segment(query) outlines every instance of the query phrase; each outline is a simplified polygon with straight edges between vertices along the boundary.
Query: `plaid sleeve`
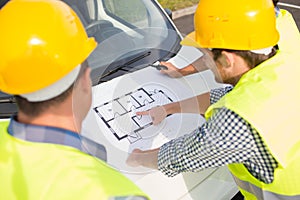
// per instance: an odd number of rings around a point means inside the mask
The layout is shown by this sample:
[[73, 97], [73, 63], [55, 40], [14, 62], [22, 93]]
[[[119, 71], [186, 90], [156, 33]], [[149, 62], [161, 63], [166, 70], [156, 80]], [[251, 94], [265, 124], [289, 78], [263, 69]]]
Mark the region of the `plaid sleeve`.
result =
[[213, 104], [215, 103], [220, 99], [227, 93], [231, 91], [233, 88], [233, 86], [227, 86], [223, 88], [220, 88], [214, 89], [210, 91], [210, 103]]
[[158, 156], [158, 167], [160, 171], [168, 176], [174, 176], [182, 172], [191, 171], [199, 171], [205, 168], [212, 168], [221, 166], [232, 163], [242, 162], [249, 159], [255, 152], [255, 142], [248, 123], [246, 122], [235, 113], [225, 108], [222, 108], [205, 123], [191, 133], [170, 141], [161, 147]]

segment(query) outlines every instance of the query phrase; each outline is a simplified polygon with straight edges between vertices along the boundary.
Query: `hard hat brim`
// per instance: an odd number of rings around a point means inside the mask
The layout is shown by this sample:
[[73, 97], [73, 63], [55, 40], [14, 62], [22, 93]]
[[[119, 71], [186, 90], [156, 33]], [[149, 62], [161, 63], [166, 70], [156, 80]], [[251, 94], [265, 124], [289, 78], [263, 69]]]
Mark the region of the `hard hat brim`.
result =
[[61, 94], [69, 88], [76, 80], [79, 74], [81, 66], [81, 64], [80, 64], [76, 67], [70, 72], [59, 80], [52, 84], [48, 86], [37, 91], [30, 93], [23, 94], [19, 95], [27, 99], [28, 101], [33, 102], [39, 102], [48, 100], [60, 95]]
[[192, 46], [197, 48], [201, 48], [201, 46], [196, 40], [196, 35], [195, 31], [194, 31], [190, 33], [185, 37], [183, 38], [180, 44], [186, 46]]

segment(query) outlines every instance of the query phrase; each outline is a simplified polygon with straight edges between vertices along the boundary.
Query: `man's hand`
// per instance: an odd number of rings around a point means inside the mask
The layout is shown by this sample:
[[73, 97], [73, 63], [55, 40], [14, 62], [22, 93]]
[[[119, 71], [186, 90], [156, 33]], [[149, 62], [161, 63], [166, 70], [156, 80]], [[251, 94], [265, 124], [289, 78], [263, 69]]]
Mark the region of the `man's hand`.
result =
[[[165, 70], [160, 70], [161, 73], [169, 76], [173, 78], [181, 78], [179, 77], [190, 75], [198, 72], [199, 71], [195, 68], [193, 64], [190, 64], [180, 69], [173, 65], [172, 63], [168, 62], [160, 62], [160, 64], [165, 66], [169, 69]], [[203, 59], [198, 59], [201, 61], [199, 61], [200, 63], [198, 67], [200, 71], [199, 72], [208, 69], [202, 62]]]
[[136, 167], [141, 166], [154, 169], [158, 169], [158, 164], [157, 166], [159, 148], [155, 148], [157, 149], [147, 150], [144, 151], [139, 149], [134, 149], [129, 156], [126, 161], [126, 164], [132, 167]]
[[143, 151], [139, 149], [134, 149], [129, 156], [126, 161], [126, 164], [132, 167], [137, 167], [142, 165], [139, 161], [139, 156], [141, 155]]
[[182, 77], [182, 75], [177, 67], [175, 67], [172, 63], [168, 62], [160, 62], [160, 64], [165, 66], [169, 69], [164, 70], [160, 70], [161, 73], [169, 76], [173, 78], [178, 78]]
[[152, 119], [153, 125], [157, 125], [163, 121], [167, 116], [167, 113], [164, 107], [162, 106], [156, 106], [158, 107], [154, 107], [149, 110], [144, 111], [136, 112], [136, 115], [150, 115], [151, 119]]

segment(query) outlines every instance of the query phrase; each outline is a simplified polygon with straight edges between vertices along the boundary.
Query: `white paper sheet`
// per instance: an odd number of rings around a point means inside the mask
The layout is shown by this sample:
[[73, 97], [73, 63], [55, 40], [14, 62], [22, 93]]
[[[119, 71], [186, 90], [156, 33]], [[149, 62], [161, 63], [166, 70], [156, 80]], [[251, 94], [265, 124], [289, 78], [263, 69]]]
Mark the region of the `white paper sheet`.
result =
[[[202, 124], [204, 120], [199, 114], [174, 114], [168, 117], [160, 125], [152, 126], [150, 116], [139, 117], [134, 114], [139, 110], [146, 110], [154, 106], [160, 105], [174, 101], [178, 101], [187, 98], [209, 91], [211, 87], [215, 87], [220, 86], [215, 83], [211, 74], [207, 72], [177, 79], [174, 79], [161, 74], [155, 68], [149, 67], [121, 77], [120, 77], [94, 87], [93, 90], [93, 105], [83, 124], [82, 134], [105, 146], [107, 151], [107, 162], [128, 177], [144, 190], [153, 200], [187, 198], [192, 190], [199, 187], [202, 192], [200, 183], [219, 170], [224, 171], [224, 169], [210, 169], [197, 173], [189, 173], [177, 175], [176, 177], [169, 178], [157, 171], [141, 167], [133, 168], [126, 165], [126, 160], [130, 152], [135, 148], [146, 149], [151, 149], [159, 147], [166, 142], [183, 134], [189, 133]], [[223, 196], [224, 192], [231, 188], [235, 188], [235, 185], [231, 179], [225, 182], [227, 188], [223, 191], [224, 181], [222, 177], [219, 178], [223, 180], [215, 180], [221, 182], [220, 191], [216, 196]], [[186, 60], [175, 57], [172, 61], [178, 66], [183, 64]], [[210, 191], [206, 194], [201, 194], [202, 197], [209, 196]], [[199, 55], [199, 51], [196, 51], [194, 55]], [[214, 181], [214, 187], [218, 187]]]

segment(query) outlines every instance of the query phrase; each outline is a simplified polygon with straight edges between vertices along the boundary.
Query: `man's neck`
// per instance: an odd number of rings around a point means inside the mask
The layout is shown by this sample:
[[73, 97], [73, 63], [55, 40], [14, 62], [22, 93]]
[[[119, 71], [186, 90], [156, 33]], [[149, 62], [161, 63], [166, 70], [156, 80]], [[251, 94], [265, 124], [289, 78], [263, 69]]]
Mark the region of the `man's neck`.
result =
[[72, 114], [68, 114], [60, 112], [60, 114], [55, 113], [51, 112], [52, 113], [46, 112], [38, 116], [34, 117], [26, 115], [25, 113], [19, 112], [17, 116], [17, 120], [22, 123], [29, 124], [44, 126], [48, 126], [61, 128], [72, 131], [78, 133], [80, 133], [81, 127], [81, 123], [77, 122], [76, 121]]

